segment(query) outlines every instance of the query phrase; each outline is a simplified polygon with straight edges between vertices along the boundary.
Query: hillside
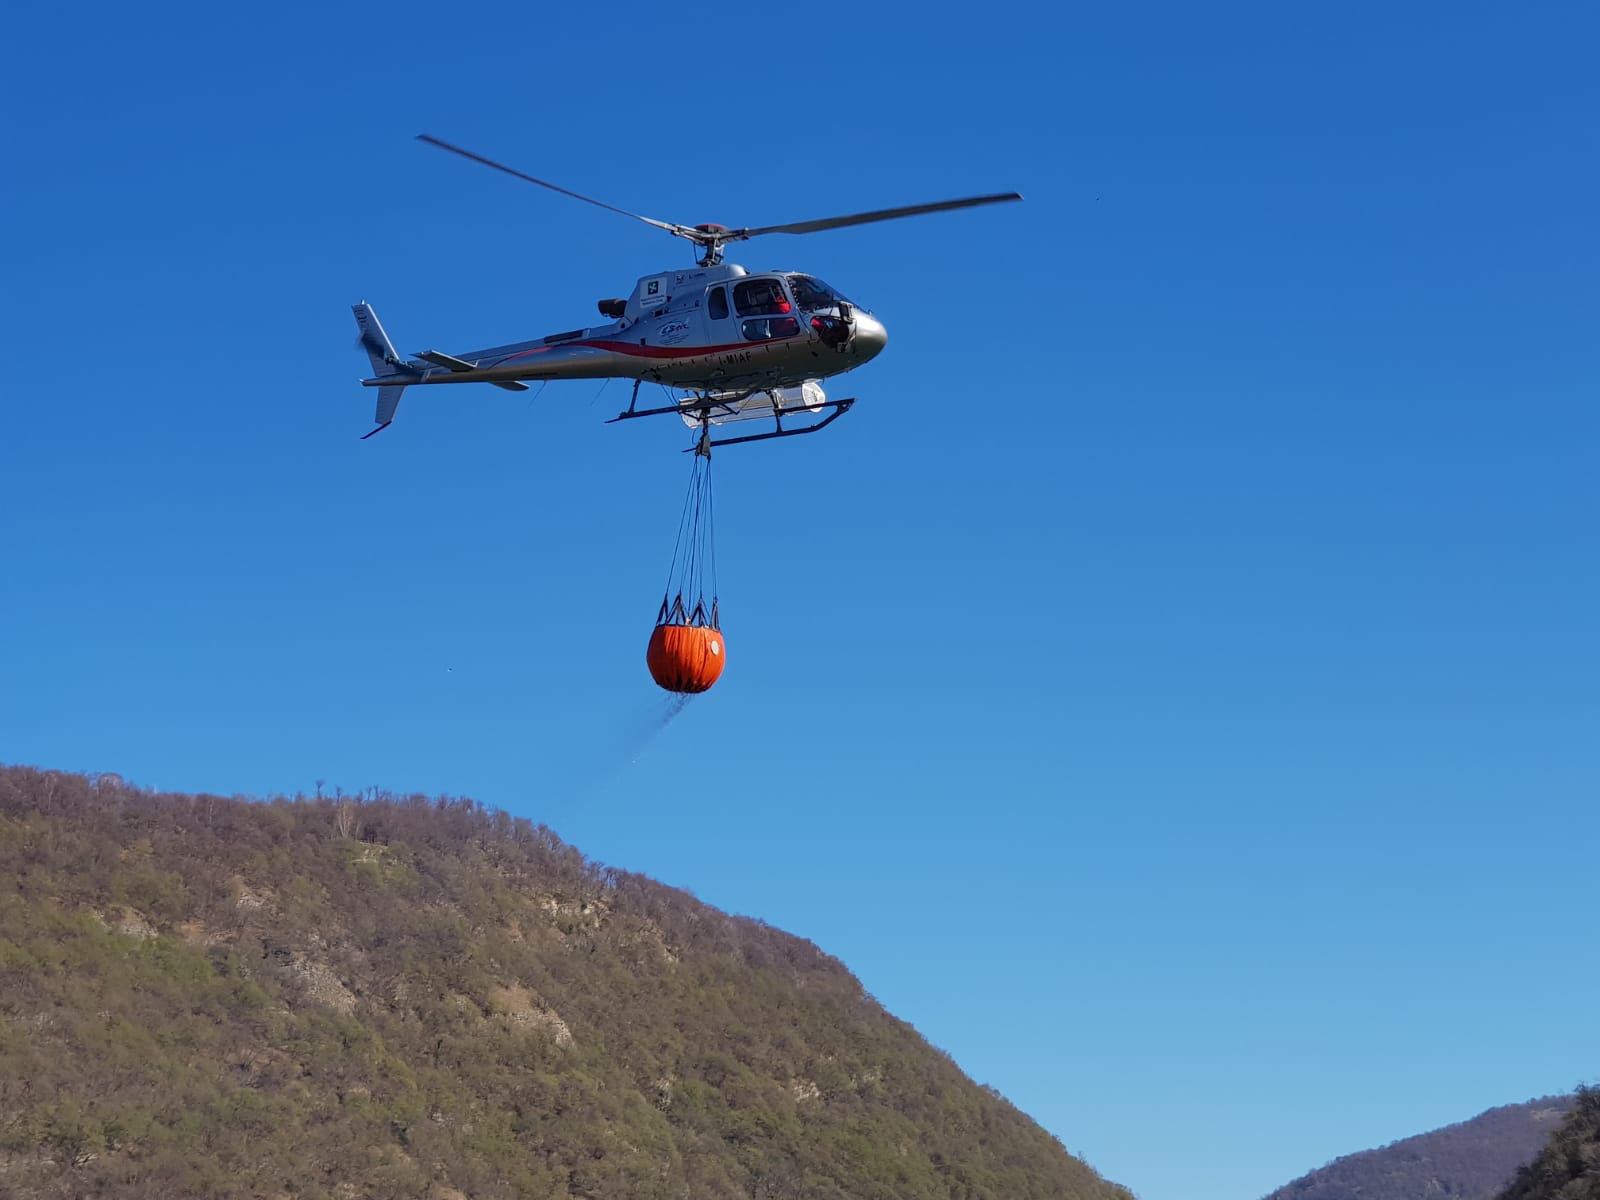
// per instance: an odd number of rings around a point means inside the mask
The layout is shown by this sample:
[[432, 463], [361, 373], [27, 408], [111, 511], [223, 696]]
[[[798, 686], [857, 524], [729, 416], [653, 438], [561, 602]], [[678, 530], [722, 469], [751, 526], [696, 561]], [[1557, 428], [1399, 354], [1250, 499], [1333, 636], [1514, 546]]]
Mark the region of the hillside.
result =
[[992, 1089], [974, 1084], [909, 1026], [886, 1013], [843, 966], [811, 944], [752, 920], [730, 917], [648, 877], [595, 865], [546, 829], [465, 800], [386, 797], [264, 800], [153, 794], [117, 780], [0, 766], [0, 1194], [20, 1197], [553, 1197], [794, 1200], [937, 1197], [964, 1200], [1128, 1200]]
[[1370, 1150], [1344, 1156], [1272, 1192], [1265, 1200], [1420, 1200], [1426, 1196], [1456, 1200], [1492, 1200], [1511, 1179], [1519, 1166], [1531, 1161], [1574, 1104], [1573, 1096], [1559, 1096], [1493, 1108], [1472, 1119]]
[[1575, 1103], [1566, 1120], [1553, 1134], [1536, 1159], [1519, 1169], [1513, 1182], [1498, 1200], [1600, 1200], [1600, 1087], [1583, 1087], [1578, 1090]]

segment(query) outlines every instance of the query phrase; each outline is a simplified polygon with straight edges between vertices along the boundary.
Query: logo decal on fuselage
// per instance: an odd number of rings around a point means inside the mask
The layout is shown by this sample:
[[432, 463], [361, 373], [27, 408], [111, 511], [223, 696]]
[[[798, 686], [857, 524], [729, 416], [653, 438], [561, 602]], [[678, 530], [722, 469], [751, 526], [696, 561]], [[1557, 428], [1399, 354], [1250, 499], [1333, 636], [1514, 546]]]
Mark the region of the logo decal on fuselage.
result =
[[686, 341], [690, 334], [690, 326], [688, 322], [680, 320], [675, 320], [667, 323], [658, 328], [656, 335], [656, 341], [663, 345], [673, 345]]

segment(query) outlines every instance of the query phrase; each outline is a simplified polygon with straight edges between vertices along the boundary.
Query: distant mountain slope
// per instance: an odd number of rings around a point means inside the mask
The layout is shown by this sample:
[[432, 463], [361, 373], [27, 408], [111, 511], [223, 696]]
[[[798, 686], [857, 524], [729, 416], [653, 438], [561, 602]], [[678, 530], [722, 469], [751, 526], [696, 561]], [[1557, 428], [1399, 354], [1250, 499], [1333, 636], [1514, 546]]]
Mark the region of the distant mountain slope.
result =
[[1510, 1181], [1519, 1166], [1531, 1161], [1574, 1104], [1572, 1096], [1559, 1096], [1493, 1108], [1472, 1119], [1374, 1149], [1342, 1157], [1272, 1192], [1265, 1200], [1430, 1200], [1491, 1200]]
[[975, 1084], [907, 1025], [886, 1013], [840, 963], [806, 942], [752, 920], [730, 917], [650, 878], [597, 866], [545, 829], [460, 799], [272, 800], [150, 794], [113, 778], [0, 767], [0, 1194], [9, 1197], [362, 1197], [433, 1200], [587, 1197], [597, 1200], [1128, 1200], [995, 1091]]
[[1498, 1200], [1600, 1200], [1600, 1087], [1579, 1088], [1574, 1107], [1563, 1124], [1551, 1137], [1536, 1159], [1518, 1170], [1515, 1179]]

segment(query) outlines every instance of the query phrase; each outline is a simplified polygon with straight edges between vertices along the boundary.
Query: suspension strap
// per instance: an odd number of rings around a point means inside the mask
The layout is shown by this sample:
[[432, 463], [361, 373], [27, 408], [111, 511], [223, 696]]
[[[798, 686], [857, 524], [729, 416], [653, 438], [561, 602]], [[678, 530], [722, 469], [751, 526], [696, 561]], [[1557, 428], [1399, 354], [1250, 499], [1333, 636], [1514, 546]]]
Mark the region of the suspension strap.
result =
[[[715, 563], [714, 510], [708, 429], [701, 434], [702, 450], [694, 457], [690, 482], [683, 506], [668, 579], [657, 623], [681, 623], [719, 628]], [[705, 605], [708, 591], [711, 597], [710, 612]]]

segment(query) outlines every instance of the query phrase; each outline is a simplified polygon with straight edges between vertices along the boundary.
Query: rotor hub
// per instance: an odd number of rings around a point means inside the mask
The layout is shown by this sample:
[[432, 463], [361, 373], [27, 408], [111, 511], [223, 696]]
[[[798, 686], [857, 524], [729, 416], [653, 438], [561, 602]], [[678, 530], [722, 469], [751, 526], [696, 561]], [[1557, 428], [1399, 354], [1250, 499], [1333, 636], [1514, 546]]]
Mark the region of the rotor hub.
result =
[[726, 226], [714, 223], [703, 223], [692, 227], [691, 239], [704, 251], [697, 263], [702, 266], [716, 266], [722, 263], [722, 244], [727, 238], [729, 231]]

